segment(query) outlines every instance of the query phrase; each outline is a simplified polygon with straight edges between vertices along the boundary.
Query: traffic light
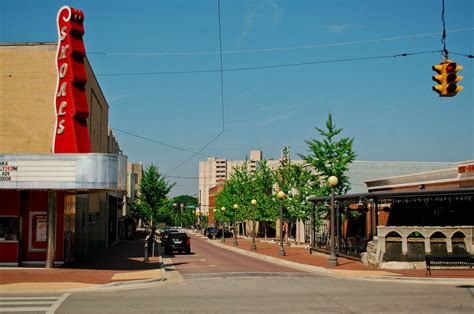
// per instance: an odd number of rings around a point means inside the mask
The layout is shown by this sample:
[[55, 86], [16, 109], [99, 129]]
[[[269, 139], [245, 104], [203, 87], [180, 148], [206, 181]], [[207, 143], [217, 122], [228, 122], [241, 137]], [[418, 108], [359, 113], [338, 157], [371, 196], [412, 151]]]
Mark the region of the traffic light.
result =
[[448, 60], [446, 66], [446, 72], [447, 76], [446, 79], [447, 85], [446, 92], [446, 96], [449, 97], [455, 96], [459, 91], [463, 90], [463, 86], [458, 86], [457, 83], [458, 82], [463, 79], [463, 76], [461, 76], [457, 75], [457, 72], [463, 69], [463, 67], [458, 65], [454, 62]]
[[437, 82], [440, 85], [433, 86], [432, 89], [439, 94], [440, 97], [452, 97], [456, 95], [459, 91], [463, 90], [463, 86], [458, 86], [457, 83], [464, 78], [461, 76], [457, 75], [457, 72], [463, 69], [463, 67], [456, 64], [456, 62], [450, 60], [446, 60], [441, 63], [432, 67], [433, 71], [435, 71], [438, 75], [433, 75], [433, 81]]

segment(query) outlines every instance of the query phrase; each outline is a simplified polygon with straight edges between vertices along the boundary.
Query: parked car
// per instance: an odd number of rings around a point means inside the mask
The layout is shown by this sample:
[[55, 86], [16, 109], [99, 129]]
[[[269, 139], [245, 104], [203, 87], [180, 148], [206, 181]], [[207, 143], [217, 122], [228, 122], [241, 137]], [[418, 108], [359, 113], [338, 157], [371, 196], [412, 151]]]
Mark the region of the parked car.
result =
[[218, 229], [216, 228], [206, 228], [205, 231], [205, 236], [206, 234], [208, 238], [212, 239], [215, 233], [216, 235], [218, 231]]
[[178, 233], [179, 231], [175, 228], [168, 227], [166, 228], [161, 229], [159, 233], [161, 238], [163, 238], [167, 237], [170, 233]]
[[168, 255], [172, 254], [173, 252], [178, 251], [182, 253], [185, 252], [186, 254], [190, 254], [191, 252], [191, 247], [190, 238], [186, 233], [182, 232], [172, 232], [174, 233], [169, 233], [163, 240], [162, 244], [164, 247], [165, 254]]
[[[215, 238], [221, 238], [222, 236], [222, 229], [210, 228], [211, 230], [208, 231], [208, 235], [207, 235], [210, 239], [214, 238], [214, 234], [215, 234]], [[231, 231], [225, 230], [224, 234], [225, 236], [225, 238], [229, 238], [233, 237], [233, 233]]]

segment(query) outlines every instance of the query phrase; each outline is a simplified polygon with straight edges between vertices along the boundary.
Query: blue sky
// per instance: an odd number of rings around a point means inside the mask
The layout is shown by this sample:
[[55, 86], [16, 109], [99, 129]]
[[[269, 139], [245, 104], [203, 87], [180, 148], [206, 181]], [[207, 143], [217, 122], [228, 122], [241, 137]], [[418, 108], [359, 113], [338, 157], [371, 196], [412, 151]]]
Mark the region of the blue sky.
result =
[[[250, 70], [224, 72], [224, 103], [222, 103], [220, 72], [177, 74], [126, 75], [122, 74], [214, 70], [220, 70], [217, 1], [41, 1], [1, 0], [0, 5], [0, 42], [57, 41], [55, 21], [58, 9], [65, 4], [85, 11], [85, 45], [88, 56], [110, 106], [110, 126], [138, 135], [193, 151], [199, 150], [222, 130], [222, 108], [224, 108], [224, 132], [201, 153], [231, 159], [244, 159], [251, 149], [262, 149], [266, 158], [278, 158], [283, 146], [291, 146], [292, 158], [307, 151], [305, 140], [317, 137], [314, 127], [323, 127], [330, 111], [337, 126], [343, 128], [343, 136], [355, 137], [354, 148], [360, 160], [417, 161], [456, 161], [474, 159], [473, 59], [451, 54], [451, 58], [463, 66], [463, 91], [453, 98], [439, 98], [431, 89], [432, 65], [440, 62], [442, 58], [439, 52], [410, 56], [347, 62], [324, 63], [326, 61], [437, 51], [441, 50], [441, 0], [281, 1], [221, 1], [223, 68], [230, 69], [313, 62], [323, 63]], [[175, 170], [168, 172], [193, 154], [142, 140], [115, 130], [122, 149], [132, 162], [155, 163], [164, 174], [180, 177], [197, 177], [199, 160], [206, 159], [199, 155]], [[447, 49], [451, 52], [466, 55], [474, 52], [474, 0], [446, 0]], [[197, 179], [170, 178], [170, 182], [178, 183], [171, 194], [197, 194]]]

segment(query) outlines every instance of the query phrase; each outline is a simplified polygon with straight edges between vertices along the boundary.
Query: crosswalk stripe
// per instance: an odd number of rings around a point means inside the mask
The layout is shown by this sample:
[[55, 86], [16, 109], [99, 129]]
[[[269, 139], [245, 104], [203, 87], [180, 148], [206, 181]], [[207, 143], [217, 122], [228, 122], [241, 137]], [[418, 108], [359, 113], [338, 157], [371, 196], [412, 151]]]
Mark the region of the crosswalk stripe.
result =
[[44, 312], [47, 314], [53, 314], [66, 299], [71, 293], [67, 293], [57, 296], [50, 296], [46, 297], [36, 296], [25, 297], [19, 296], [13, 297], [0, 297], [0, 313], [9, 312]]
[[3, 302], [5, 301], [0, 302], [0, 309], [0, 311], [2, 307], [1, 306], [6, 305], [32, 305], [37, 304], [52, 305], [56, 302], [52, 300], [48, 301], [46, 300], [44, 301], [19, 301]]
[[2, 313], [5, 312], [36, 312], [40, 311], [44, 312], [49, 310], [49, 307], [14, 307], [10, 308], [2, 308], [0, 309]]
[[54, 296], [52, 297], [0, 297], [0, 301], [5, 300], [56, 300], [62, 296]]
[[65, 294], [64, 294], [54, 303], [46, 313], [47, 314], [54, 314], [55, 312], [59, 307], [71, 293], [67, 293]]

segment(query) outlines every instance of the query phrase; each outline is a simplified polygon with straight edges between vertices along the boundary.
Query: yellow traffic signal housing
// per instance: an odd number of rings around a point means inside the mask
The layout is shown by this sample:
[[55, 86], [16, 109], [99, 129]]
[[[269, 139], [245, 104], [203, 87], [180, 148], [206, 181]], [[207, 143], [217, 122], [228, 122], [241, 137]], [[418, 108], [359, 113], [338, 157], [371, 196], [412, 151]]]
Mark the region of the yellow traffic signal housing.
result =
[[458, 86], [457, 83], [464, 78], [461, 76], [457, 75], [457, 72], [463, 69], [463, 67], [456, 64], [456, 62], [450, 60], [446, 60], [441, 63], [432, 67], [433, 71], [435, 71], [438, 75], [433, 75], [433, 81], [437, 82], [440, 85], [433, 86], [432, 89], [439, 94], [440, 97], [452, 97], [456, 95], [459, 91], [463, 90], [463, 86]]
[[441, 63], [432, 67], [432, 70], [439, 74], [432, 77], [433, 81], [437, 82], [440, 85], [433, 86], [432, 89], [440, 95], [440, 97], [445, 95], [446, 93], [446, 86], [447, 88], [446, 79], [446, 71], [445, 69], [446, 67], [444, 62]]
[[457, 81], [458, 82], [463, 79], [463, 76], [461, 76], [457, 75], [457, 72], [463, 69], [463, 67], [458, 65], [454, 62], [447, 60], [446, 69], [446, 80], [447, 86], [446, 91], [447, 97], [451, 97], [456, 95], [459, 91], [463, 90], [462, 86], [457, 85]]

